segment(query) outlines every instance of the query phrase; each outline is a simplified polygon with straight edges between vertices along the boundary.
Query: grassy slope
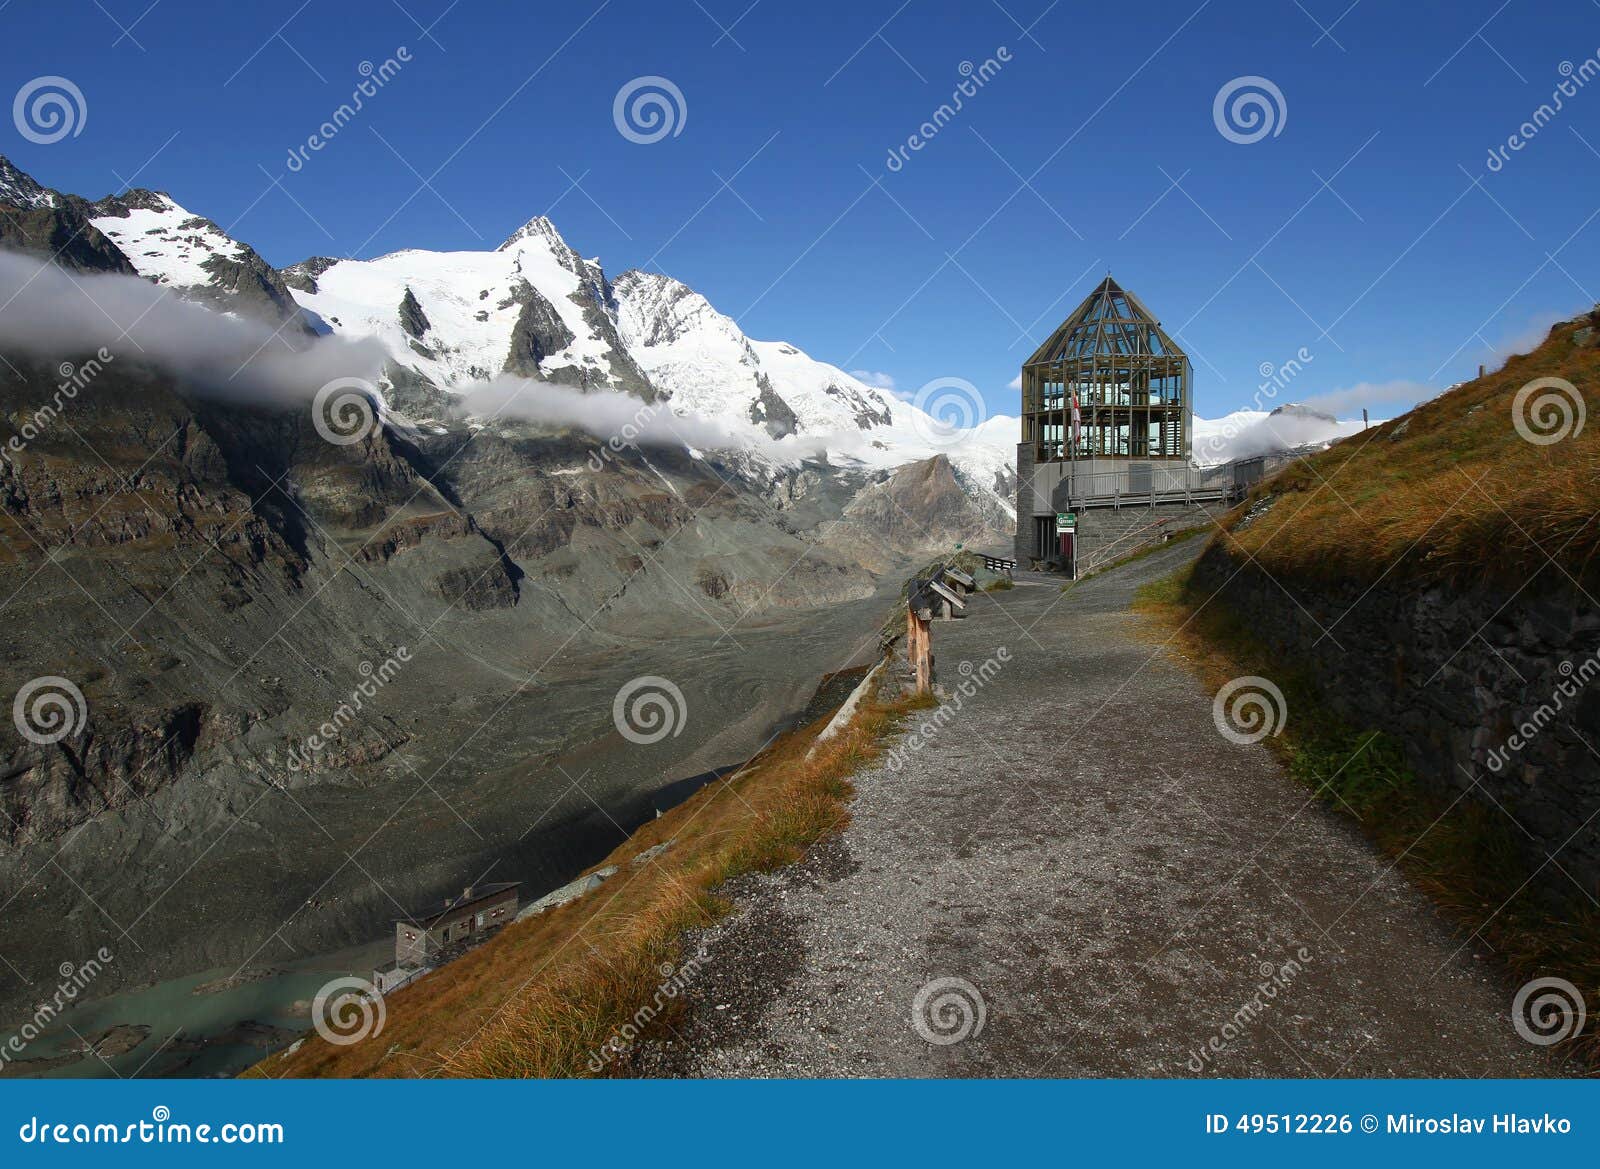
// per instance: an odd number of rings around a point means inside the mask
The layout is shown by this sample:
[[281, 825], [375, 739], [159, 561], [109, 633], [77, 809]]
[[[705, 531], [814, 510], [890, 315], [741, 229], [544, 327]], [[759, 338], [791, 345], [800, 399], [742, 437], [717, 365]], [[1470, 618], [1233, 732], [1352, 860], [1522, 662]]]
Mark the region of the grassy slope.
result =
[[[656, 996], [666, 965], [679, 963], [682, 931], [711, 923], [729, 908], [714, 892], [730, 876], [794, 862], [808, 845], [845, 824], [850, 774], [876, 754], [883, 731], [914, 703], [889, 704], [866, 701], [849, 728], [806, 757], [826, 717], [781, 738], [734, 776], [714, 783], [635, 833], [603, 862], [620, 868], [604, 886], [574, 902], [507, 928], [484, 945], [386, 999], [387, 1019], [381, 1034], [350, 1046], [333, 1046], [311, 1035], [293, 1056], [270, 1055], [247, 1074], [270, 1076], [586, 1076], [593, 1056], [609, 1036]], [[641, 851], [669, 839], [673, 846], [644, 867], [630, 864]], [[670, 1012], [654, 1025], [670, 1023]]]
[[[1444, 579], [1467, 583], [1490, 576], [1516, 580], [1547, 563], [1541, 547], [1578, 579], [1595, 579], [1600, 527], [1593, 518], [1600, 505], [1600, 347], [1577, 345], [1573, 334], [1592, 322], [1579, 321], [1557, 326], [1535, 353], [1511, 358], [1503, 368], [1438, 397], [1400, 418], [1342, 442], [1291, 467], [1253, 492], [1251, 503], [1275, 496], [1271, 507], [1232, 535], [1239, 546], [1277, 576], [1371, 581], [1392, 568], [1390, 578]], [[1583, 397], [1588, 417], [1580, 435], [1540, 447], [1521, 438], [1512, 424], [1513, 399], [1526, 382], [1551, 375], [1569, 380]], [[1226, 526], [1237, 526], [1243, 511], [1231, 515]]]

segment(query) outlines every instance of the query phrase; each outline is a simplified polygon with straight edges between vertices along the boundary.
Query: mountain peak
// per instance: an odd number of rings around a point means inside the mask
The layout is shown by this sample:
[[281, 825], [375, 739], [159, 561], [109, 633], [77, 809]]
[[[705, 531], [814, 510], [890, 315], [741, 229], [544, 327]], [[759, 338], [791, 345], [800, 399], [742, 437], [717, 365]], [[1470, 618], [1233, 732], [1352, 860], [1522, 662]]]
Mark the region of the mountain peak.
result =
[[32, 208], [37, 207], [53, 206], [57, 201], [55, 194], [47, 189], [4, 157], [0, 155], [0, 202]]
[[687, 289], [687, 285], [665, 274], [637, 268], [630, 268], [619, 274], [613, 283], [619, 286], [625, 282], [633, 285], [672, 289], [682, 288]]
[[694, 332], [700, 331], [704, 337], [714, 335], [727, 341], [739, 354], [740, 363], [758, 364], [753, 354], [748, 355], [747, 341], [734, 322], [717, 312], [703, 296], [676, 279], [664, 274], [630, 268], [615, 279], [613, 288], [621, 306], [623, 334], [644, 347], [653, 347], [670, 344]]
[[1333, 415], [1302, 404], [1290, 402], [1279, 406], [1270, 412], [1269, 417], [1276, 416], [1300, 417], [1328, 423], [1337, 423], [1337, 418]]
[[188, 217], [190, 213], [165, 192], [142, 188], [131, 188], [118, 194], [109, 195], [92, 205], [95, 216], [113, 216], [125, 218], [134, 210], [145, 211], [163, 214], [176, 212]]
[[571, 250], [553, 223], [547, 216], [539, 215], [531, 219], [499, 245], [497, 251], [508, 251], [524, 240], [533, 239], [542, 240], [558, 252]]
[[624, 295], [660, 306], [668, 306], [687, 301], [704, 306], [705, 310], [714, 311], [703, 296], [681, 281], [662, 273], [636, 269], [627, 269], [611, 283], [619, 296]]
[[517, 254], [519, 266], [521, 262], [520, 254], [526, 245], [542, 245], [559, 265], [583, 281], [595, 283], [595, 294], [601, 300], [609, 299], [610, 294], [599, 268], [598, 260], [591, 262], [581, 257], [564, 239], [548, 216], [540, 215], [531, 219], [503, 242], [496, 251]]

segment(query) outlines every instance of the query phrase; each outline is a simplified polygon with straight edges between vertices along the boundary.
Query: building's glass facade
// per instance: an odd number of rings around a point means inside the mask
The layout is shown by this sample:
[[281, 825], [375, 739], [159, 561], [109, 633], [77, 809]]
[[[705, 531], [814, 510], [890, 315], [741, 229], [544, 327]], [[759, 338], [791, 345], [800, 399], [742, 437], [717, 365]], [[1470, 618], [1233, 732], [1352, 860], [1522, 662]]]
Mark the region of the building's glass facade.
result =
[[[1034, 443], [1036, 463], [1076, 458], [1187, 459], [1190, 451], [1190, 398], [1192, 375], [1190, 363], [1136, 296], [1124, 290], [1109, 276], [1025, 363], [1022, 372], [1023, 441]], [[1081, 420], [1077, 450], [1069, 450], [1074, 392]]]

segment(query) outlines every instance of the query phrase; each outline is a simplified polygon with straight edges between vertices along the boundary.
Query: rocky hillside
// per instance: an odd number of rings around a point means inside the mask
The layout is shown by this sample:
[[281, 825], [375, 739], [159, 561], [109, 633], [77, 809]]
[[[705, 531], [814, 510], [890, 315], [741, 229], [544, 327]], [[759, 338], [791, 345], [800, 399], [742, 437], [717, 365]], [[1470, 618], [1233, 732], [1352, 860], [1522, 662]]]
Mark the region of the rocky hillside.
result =
[[900, 550], [910, 548], [926, 553], [945, 552], [971, 538], [971, 505], [946, 456], [937, 457], [901, 468], [889, 477], [862, 490], [846, 506], [837, 522], [824, 534], [827, 545], [841, 550], [855, 548], [858, 556], [866, 556], [875, 571], [888, 572], [901, 560]]
[[[321, 949], [368, 937], [395, 911], [393, 897], [429, 897], [461, 880], [462, 865], [508, 864], [531, 880], [560, 877], [594, 835], [666, 780], [752, 750], [813, 661], [854, 636], [850, 604], [873, 596], [876, 573], [939, 543], [1003, 533], [992, 494], [970, 493], [950, 461], [889, 439], [906, 406], [786, 347], [751, 342], [744, 427], [766, 445], [703, 446], [690, 383], [667, 370], [674, 314], [641, 298], [642, 278], [612, 283], [537, 219], [492, 253], [399, 253], [370, 261], [309, 261], [282, 272], [163, 193], [136, 190], [94, 202], [51, 190], [0, 161], [0, 418], [0, 692], [17, 696], [41, 678], [64, 691], [70, 735], [28, 734], [16, 719], [0, 725], [0, 878], [12, 958], [90, 953], [111, 923], [140, 923], [113, 977], [132, 978], [248, 960], [265, 939]], [[614, 735], [609, 704], [617, 686], [683, 637], [701, 638], [717, 668], [684, 683], [705, 718], [661, 754], [593, 771], [579, 796], [547, 763]], [[311, 401], [324, 376], [304, 380], [330, 346], [364, 359], [354, 433], [335, 433]], [[74, 273], [81, 332], [4, 327], [48, 316], [54, 268]], [[869, 459], [830, 450], [819, 429], [842, 420], [886, 436]], [[805, 610], [789, 651], [748, 657], [750, 633]], [[670, 402], [685, 407], [641, 446], [616, 440], [618, 419], [647, 418]], [[484, 385], [536, 403], [529, 411], [482, 407]], [[366, 678], [398, 671], [380, 701], [348, 702]], [[10, 1014], [28, 988], [0, 983], [0, 1013]], [[382, 825], [384, 836], [351, 867], [347, 857]], [[226, 346], [259, 335], [235, 366]], [[65, 863], [72, 881], [41, 878]]]

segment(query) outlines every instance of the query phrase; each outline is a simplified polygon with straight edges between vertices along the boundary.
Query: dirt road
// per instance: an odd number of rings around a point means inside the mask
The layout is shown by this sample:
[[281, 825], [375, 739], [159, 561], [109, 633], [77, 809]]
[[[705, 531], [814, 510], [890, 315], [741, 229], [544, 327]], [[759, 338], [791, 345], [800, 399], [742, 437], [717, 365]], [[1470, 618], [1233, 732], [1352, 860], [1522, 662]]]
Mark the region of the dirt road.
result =
[[1148, 557], [1062, 593], [1050, 583], [977, 598], [966, 621], [934, 627], [939, 672], [948, 681], [994, 675], [919, 749], [887, 757], [858, 777], [850, 827], [792, 870], [740, 882], [737, 914], [696, 938], [688, 1020], [640, 1059], [645, 1073], [720, 1076], [1513, 1076], [1559, 1074], [1559, 1065], [1512, 1029], [1511, 992], [1475, 947], [1461, 945], [1418, 892], [1359, 833], [1293, 782], [1264, 745], [1229, 742], [1212, 722], [1212, 696], [1192, 669], [1157, 646], [1129, 608], [1136, 588], [1195, 555], [1196, 541]]

